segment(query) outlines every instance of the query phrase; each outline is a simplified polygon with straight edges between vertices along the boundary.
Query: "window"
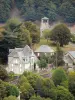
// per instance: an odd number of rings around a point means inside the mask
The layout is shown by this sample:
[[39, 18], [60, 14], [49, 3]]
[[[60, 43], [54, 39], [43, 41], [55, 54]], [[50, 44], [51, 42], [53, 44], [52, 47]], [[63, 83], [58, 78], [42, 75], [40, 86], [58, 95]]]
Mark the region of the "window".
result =
[[20, 69], [20, 73], [22, 71], [21, 67]]
[[36, 54], [39, 56], [40, 56], [40, 53]]
[[20, 67], [21, 69], [21, 65], [20, 63]]
[[26, 64], [27, 63], [29, 62], [29, 58], [27, 56], [25, 59]]
[[33, 59], [32, 57], [31, 62], [34, 63], [34, 58]]
[[12, 66], [13, 68], [13, 63]]
[[25, 61], [27, 62], [28, 60], [26, 57]]
[[25, 58], [23, 58], [23, 61], [25, 61]]
[[12, 70], [13, 72], [13, 63], [11, 68]]
[[23, 61], [26, 63], [30, 62], [29, 61], [29, 59], [30, 58], [27, 57], [23, 58]]
[[12, 70], [13, 72], [13, 67]]
[[16, 58], [16, 63], [18, 63], [17, 59]]

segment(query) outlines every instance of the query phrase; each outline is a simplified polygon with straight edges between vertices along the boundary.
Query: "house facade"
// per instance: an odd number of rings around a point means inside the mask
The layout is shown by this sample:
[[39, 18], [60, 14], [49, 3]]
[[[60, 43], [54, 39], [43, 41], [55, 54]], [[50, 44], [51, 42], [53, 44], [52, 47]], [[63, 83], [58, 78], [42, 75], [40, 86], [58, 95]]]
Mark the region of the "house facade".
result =
[[75, 63], [75, 51], [70, 51], [69, 50], [68, 55], [73, 62]]
[[41, 45], [36, 51], [35, 49], [35, 53], [37, 56], [38, 57], [41, 55], [39, 54], [45, 53], [43, 54], [48, 54], [53, 55], [55, 51], [49, 46], [47, 45]]
[[16, 74], [21, 74], [25, 71], [33, 71], [34, 69], [38, 70], [39, 69], [36, 63], [38, 59], [37, 58], [32, 49], [27, 45], [23, 48], [19, 48], [11, 49], [9, 50], [8, 61], [8, 66], [7, 70], [8, 72], [12, 71]]
[[74, 62], [75, 64], [75, 51], [68, 51], [66, 55], [65, 54], [64, 59], [65, 63], [66, 63], [71, 66], [71, 64], [72, 66]]

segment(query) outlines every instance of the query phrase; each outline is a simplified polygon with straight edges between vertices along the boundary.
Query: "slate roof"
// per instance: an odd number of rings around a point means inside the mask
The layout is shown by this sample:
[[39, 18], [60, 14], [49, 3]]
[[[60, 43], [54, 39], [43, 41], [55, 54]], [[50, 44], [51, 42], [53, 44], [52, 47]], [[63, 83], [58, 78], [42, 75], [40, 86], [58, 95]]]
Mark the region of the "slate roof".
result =
[[69, 53], [75, 60], [75, 51], [69, 51]]
[[33, 56], [34, 58], [35, 56], [35, 63], [38, 59], [31, 48], [27, 45], [23, 48], [18, 48], [12, 49], [8, 56], [9, 57], [17, 57], [21, 60], [19, 61], [23, 61], [23, 58], [28, 56], [29, 57]]
[[[11, 57], [17, 57], [22, 56], [23, 57], [27, 56], [31, 56], [33, 51], [32, 50], [27, 44], [24, 48], [18, 48], [12, 49], [8, 56]], [[9, 49], [9, 51], [10, 51], [10, 50]]]
[[50, 47], [47, 45], [42, 45], [34, 52], [37, 53], [35, 52], [43, 53], [47, 53], [54, 52], [54, 50]]
[[33, 51], [32, 50], [28, 45], [26, 45], [23, 50], [24, 57], [25, 56], [31, 56]]

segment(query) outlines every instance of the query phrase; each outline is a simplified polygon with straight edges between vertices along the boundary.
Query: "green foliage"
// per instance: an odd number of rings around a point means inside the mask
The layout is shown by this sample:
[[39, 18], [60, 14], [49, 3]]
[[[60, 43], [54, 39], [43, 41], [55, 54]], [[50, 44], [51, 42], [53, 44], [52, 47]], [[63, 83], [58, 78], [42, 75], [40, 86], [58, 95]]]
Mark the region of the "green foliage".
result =
[[44, 38], [49, 39], [50, 37], [50, 30], [44, 30], [43, 33]]
[[30, 0], [32, 1], [28, 0], [29, 1], [25, 0], [20, 1], [16, 0], [17, 7], [19, 8], [23, 17], [25, 17], [26, 20], [32, 20], [32, 21], [36, 20], [40, 20], [41, 17], [45, 16], [49, 17], [50, 21], [56, 21], [57, 19], [61, 19], [61, 18], [65, 21], [73, 23], [71, 22], [75, 22], [75, 15], [74, 11], [75, 7], [75, 1], [73, 0], [49, 0], [51, 1], [47, 0], [47, 1], [42, 0], [38, 0], [34, 1], [36, 0]]
[[0, 99], [3, 100], [3, 98], [7, 96], [6, 88], [3, 82], [3, 81], [0, 80]]
[[6, 26], [5, 27], [6, 31], [10, 32], [11, 34], [17, 26], [21, 24], [21, 21], [17, 18], [11, 18], [13, 19], [9, 19], [6, 23]]
[[18, 84], [19, 89], [20, 87], [23, 83], [28, 82], [27, 78], [23, 75], [21, 76], [20, 76]]
[[29, 100], [53, 100], [49, 98], [43, 98], [39, 96], [34, 96], [36, 95], [32, 96]]
[[53, 81], [49, 79], [45, 79], [41, 78], [37, 80], [36, 87], [36, 93], [41, 96], [44, 97], [48, 98], [46, 97], [48, 97], [52, 99], [52, 100], [56, 100], [56, 94], [54, 89], [53, 88], [55, 87]]
[[26, 44], [31, 45], [31, 43], [38, 43], [40, 40], [40, 34], [39, 30], [36, 25], [31, 22], [29, 22], [21, 23], [19, 19], [15, 18], [11, 18], [13, 19], [8, 20], [6, 24], [5, 29], [3, 33], [4, 37], [4, 40], [8, 43], [8, 47], [10, 48], [19, 47], [24, 47]]
[[24, 82], [20, 87], [21, 94], [21, 98], [28, 100], [26, 99], [29, 99], [33, 94], [34, 96], [34, 90], [30, 84], [26, 82], [27, 83]]
[[29, 23], [27, 20], [24, 24], [27, 30], [29, 30], [31, 38], [32, 38], [32, 43], [38, 43], [40, 40], [40, 33], [39, 29], [36, 25], [29, 21]]
[[67, 89], [69, 89], [69, 84], [68, 80], [64, 81], [60, 84], [60, 85], [66, 88]]
[[1, 80], [5, 80], [8, 76], [8, 74], [4, 67], [2, 66], [0, 66], [0, 78]]
[[70, 72], [68, 76], [69, 78], [69, 88], [70, 92], [74, 95], [75, 98], [75, 72]]
[[[34, 73], [28, 72], [24, 72], [23, 76], [24, 75], [26, 78], [27, 76], [28, 81], [30, 84], [34, 89], [36, 96], [37, 94], [43, 97], [48, 97], [53, 99], [51, 100], [55, 100], [56, 96], [56, 93], [54, 91], [56, 90], [53, 89], [55, 86], [52, 80], [50, 79], [45, 79], [42, 77]], [[51, 95], [50, 96], [50, 94], [51, 94]]]
[[68, 90], [61, 86], [58, 86], [56, 90], [57, 95], [57, 99], [55, 100], [74, 100], [74, 97], [73, 96]]
[[31, 43], [31, 39], [29, 31], [25, 28], [26, 27], [22, 25], [18, 28], [17, 28], [15, 33], [17, 37], [21, 43], [21, 44], [24, 48], [25, 44], [26, 44], [30, 45]]
[[9, 72], [8, 76], [10, 80], [13, 80], [14, 78], [14, 74], [15, 76], [14, 72], [10, 71], [12, 72]]
[[71, 34], [70, 35], [70, 31], [65, 24], [60, 24], [56, 26], [55, 27], [51, 32], [51, 36], [50, 34], [51, 41], [52, 40], [55, 42], [59, 42], [60, 44], [60, 46], [67, 45], [69, 43]]
[[71, 35], [71, 42], [74, 43], [75, 43], [75, 35]]
[[3, 64], [7, 64], [8, 58], [8, 52], [9, 54], [8, 45], [8, 41], [4, 39], [3, 38], [0, 42], [0, 63]]
[[57, 86], [61, 84], [62, 82], [67, 81], [67, 76], [65, 72], [62, 68], [57, 68], [54, 72], [52, 78], [54, 82], [55, 85]]
[[[63, 4], [60, 6], [60, 13], [65, 19], [65, 21], [73, 23], [75, 20], [75, 11], [74, 13], [75, 9], [72, 4], [68, 1], [68, 2], [61, 3]], [[67, 7], [67, 5], [68, 5], [68, 6]]]
[[64, 56], [63, 52], [60, 47], [59, 43], [57, 43], [56, 51], [53, 55], [49, 55], [48, 53], [47, 60], [48, 58], [48, 63], [52, 64], [51, 63], [56, 67], [59, 66], [63, 66], [64, 65], [63, 54]]
[[40, 20], [42, 17], [47, 16], [50, 20], [50, 22], [54, 21], [61, 20], [61, 19], [68, 22], [73, 23], [75, 22], [75, 11], [74, 13], [75, 9], [75, 1], [73, 0], [45, 0], [47, 1], [43, 0], [15, 0], [13, 6], [12, 4], [13, 0], [9, 0], [5, 1], [6, 0], [0, 0], [0, 16], [1, 14], [0, 18], [0, 22], [5, 22], [8, 18], [9, 20], [10, 14], [10, 12], [13, 10], [14, 6], [19, 9], [21, 17], [26, 20], [37, 21], [35, 20]]
[[9, 17], [11, 9], [11, 0], [0, 0], [0, 22], [5, 22]]
[[36, 74], [31, 74], [27, 76], [27, 78], [29, 82], [34, 89], [36, 89], [36, 84], [37, 80], [41, 77]]
[[57, 63], [56, 67], [59, 66], [60, 66], [64, 65], [65, 61], [64, 63], [63, 56], [64, 56], [63, 52], [60, 47], [59, 43], [57, 43], [56, 53], [55, 54], [57, 61], [54, 63]]
[[40, 59], [38, 62], [39, 69], [40, 67], [42, 69], [47, 67], [47, 63], [45, 59]]
[[18, 99], [14, 96], [8, 96], [10, 97], [6, 97], [2, 100], [16, 100]]
[[19, 95], [19, 91], [17, 87], [13, 85], [8, 85], [6, 86], [7, 96], [11, 96], [10, 95], [18, 97]]

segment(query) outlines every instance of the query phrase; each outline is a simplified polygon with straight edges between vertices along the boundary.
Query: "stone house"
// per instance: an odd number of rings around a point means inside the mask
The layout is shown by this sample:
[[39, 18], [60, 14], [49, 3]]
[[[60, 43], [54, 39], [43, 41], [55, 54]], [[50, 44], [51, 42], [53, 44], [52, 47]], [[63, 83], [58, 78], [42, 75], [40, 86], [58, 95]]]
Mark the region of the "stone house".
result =
[[12, 71], [16, 74], [21, 74], [25, 71], [33, 71], [35, 66], [37, 71], [39, 69], [36, 63], [38, 59], [37, 58], [32, 49], [27, 45], [23, 48], [19, 48], [11, 49], [9, 50], [8, 61], [8, 66], [7, 70], [8, 72]]

